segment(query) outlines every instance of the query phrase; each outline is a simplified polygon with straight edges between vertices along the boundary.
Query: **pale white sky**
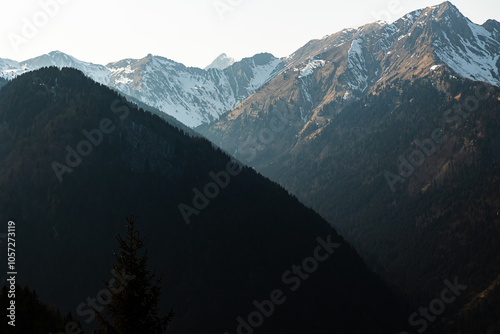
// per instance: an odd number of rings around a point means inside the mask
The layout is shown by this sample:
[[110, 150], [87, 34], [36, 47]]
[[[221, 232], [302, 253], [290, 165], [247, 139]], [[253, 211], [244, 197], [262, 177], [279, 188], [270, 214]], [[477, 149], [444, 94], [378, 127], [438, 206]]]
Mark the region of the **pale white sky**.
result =
[[[204, 67], [223, 51], [237, 60], [262, 52], [269, 52], [278, 57], [287, 56], [312, 39], [316, 39], [343, 29], [361, 25], [381, 19], [391, 22], [413, 10], [439, 4], [442, 0], [310, 0], [304, 1], [290, 0], [92, 0], [15, 0], [2, 2], [2, 18], [0, 22], [0, 57], [21, 61], [55, 50], [60, 50], [81, 60], [102, 64], [126, 58], [142, 58], [149, 53], [166, 57], [190, 66]], [[500, 0], [454, 0], [453, 4], [466, 16], [476, 23], [481, 24], [489, 18], [500, 20]]]

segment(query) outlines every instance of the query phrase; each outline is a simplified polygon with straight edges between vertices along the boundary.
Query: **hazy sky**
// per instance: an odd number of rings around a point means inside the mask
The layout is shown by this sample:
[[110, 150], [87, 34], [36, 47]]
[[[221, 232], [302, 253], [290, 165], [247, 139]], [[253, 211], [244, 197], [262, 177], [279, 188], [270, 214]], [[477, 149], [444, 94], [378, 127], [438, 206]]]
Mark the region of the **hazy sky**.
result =
[[[299, 1], [295, 0], [149, 0], [18, 0], [2, 2], [0, 57], [21, 61], [55, 50], [63, 51], [81, 60], [102, 64], [125, 58], [142, 58], [149, 53], [166, 57], [190, 66], [204, 67], [223, 51], [237, 60], [262, 52], [269, 52], [279, 57], [287, 56], [310, 40], [334, 33], [344, 28], [357, 26], [381, 19], [391, 22], [410, 11], [441, 3], [433, 0], [349, 0], [345, 1], [317, 0]], [[453, 4], [466, 16], [476, 23], [482, 24], [489, 17], [500, 21], [500, 0], [454, 0]]]

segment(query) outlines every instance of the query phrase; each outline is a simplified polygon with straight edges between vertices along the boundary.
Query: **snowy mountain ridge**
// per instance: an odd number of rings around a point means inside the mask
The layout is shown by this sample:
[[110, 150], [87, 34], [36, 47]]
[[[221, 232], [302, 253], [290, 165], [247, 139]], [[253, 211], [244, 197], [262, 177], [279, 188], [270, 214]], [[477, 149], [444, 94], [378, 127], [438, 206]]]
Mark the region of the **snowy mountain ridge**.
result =
[[213, 68], [206, 70], [186, 66], [163, 57], [149, 55], [141, 59], [126, 59], [110, 63], [105, 66], [81, 61], [58, 50], [47, 54], [21, 62], [5, 59], [0, 59], [0, 78], [11, 79], [23, 73], [50, 66], [76, 68], [97, 82], [108, 86], [122, 93], [133, 97], [146, 104], [156, 108], [175, 118], [189, 127], [195, 127], [204, 123], [209, 123], [224, 113], [229, 111], [240, 102], [252, 94], [264, 84], [273, 78], [284, 66], [282, 61], [269, 54], [259, 54], [249, 58], [245, 58], [223, 70]]
[[[448, 1], [439, 5], [416, 10], [391, 23], [380, 21], [353, 28], [344, 29], [336, 33], [309, 42], [284, 59], [286, 68], [265, 86], [234, 108], [230, 113], [205, 127], [196, 128], [199, 132], [239, 159], [246, 159], [251, 156], [253, 167], [269, 166], [269, 157], [280, 157], [285, 152], [293, 152], [296, 144], [312, 141], [333, 126], [337, 114], [357, 101], [419, 81], [424, 80], [441, 89], [447, 89], [443, 82], [472, 80], [500, 87], [500, 23], [490, 19], [482, 25], [475, 24], [461, 14], [459, 10]], [[258, 157], [260, 153], [253, 142], [255, 134], [272, 121], [270, 109], [295, 116], [296, 122], [288, 122], [287, 134], [280, 133], [280, 138], [269, 152]]]
[[[158, 109], [190, 127], [209, 124], [234, 108], [280, 74], [290, 69], [303, 81], [299, 84], [304, 106], [304, 115], [312, 116], [314, 109], [340, 96], [344, 100], [358, 98], [376, 87], [396, 79], [410, 80], [414, 77], [421, 77], [444, 71], [456, 76], [500, 86], [500, 23], [490, 19], [482, 25], [473, 23], [448, 1], [439, 5], [413, 11], [390, 24], [380, 21], [353, 28], [346, 29], [318, 40], [312, 40], [286, 58], [279, 59], [265, 52], [236, 62], [223, 53], [205, 69], [188, 67], [163, 57], [149, 55], [141, 59], [124, 59], [104, 66], [80, 61], [75, 58], [58, 51], [19, 63], [8, 59], [0, 59], [0, 77], [10, 79], [25, 72], [45, 66], [75, 67], [96, 81]], [[314, 84], [322, 77], [330, 77], [328, 84], [320, 87]]]
[[205, 67], [204, 70], [207, 70], [211, 68], [214, 68], [222, 70], [230, 66], [236, 62], [235, 59], [228, 57], [226, 53], [222, 53], [222, 54], [212, 61], [212, 63]]
[[411, 77], [416, 68], [419, 76], [429, 73], [431, 66], [444, 65], [456, 75], [475, 81], [481, 81], [500, 87], [500, 23], [494, 20], [488, 20], [482, 25], [474, 23], [467, 18], [450, 2], [446, 1], [442, 4], [413, 11], [391, 23], [380, 21], [353, 28], [348, 28], [317, 40], [312, 40], [285, 59], [286, 65], [299, 69], [316, 59], [336, 58], [332, 55], [340, 55], [336, 59], [342, 63], [339, 71], [340, 83], [354, 92], [362, 93], [375, 83], [388, 77], [403, 76]]

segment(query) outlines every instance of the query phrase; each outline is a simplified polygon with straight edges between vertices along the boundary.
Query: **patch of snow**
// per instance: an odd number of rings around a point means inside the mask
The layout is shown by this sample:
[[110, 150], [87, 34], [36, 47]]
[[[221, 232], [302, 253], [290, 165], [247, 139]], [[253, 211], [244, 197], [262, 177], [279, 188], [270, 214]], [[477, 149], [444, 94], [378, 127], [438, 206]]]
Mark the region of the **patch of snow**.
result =
[[267, 64], [259, 66], [254, 64], [253, 69], [253, 76], [249, 83], [248, 87], [253, 93], [259, 88], [270, 80], [273, 76], [272, 74], [277, 71], [282, 63], [281, 59], [275, 58]]
[[399, 41], [404, 38], [407, 37], [411, 36], [411, 33], [407, 33], [409, 34], [403, 35], [398, 37], [398, 41]]
[[298, 78], [305, 77], [306, 77], [314, 73], [314, 70], [317, 68], [323, 67], [325, 65], [325, 61], [323, 60], [311, 59], [305, 67], [300, 72], [300, 77]]
[[486, 29], [467, 20], [470, 29], [474, 37], [473, 39], [465, 39], [459, 35], [461, 45], [454, 45], [443, 30], [443, 38], [434, 42], [436, 56], [456, 73], [462, 77], [477, 81], [481, 81], [500, 86], [500, 74], [497, 66], [500, 56], [498, 52], [500, 45], [491, 35]]
[[125, 77], [122, 77], [118, 79], [114, 82], [117, 84], [125, 84], [125, 85], [130, 83], [134, 81], [133, 80], [129, 78]]
[[345, 74], [348, 80], [348, 84], [351, 89], [356, 90], [363, 91], [367, 88], [368, 84], [368, 76], [365, 61], [363, 54], [362, 44], [363, 40], [359, 38], [354, 39], [348, 52], [348, 63], [347, 68]]
[[207, 70], [211, 68], [214, 68], [222, 70], [230, 66], [235, 63], [235, 59], [228, 57], [226, 53], [222, 53], [207, 66], [203, 69]]
[[402, 19], [403, 21], [407, 22], [408, 27], [409, 26], [413, 25], [416, 20], [421, 16], [422, 12], [422, 10], [420, 9], [415, 11], [414, 11], [405, 15]]
[[25, 72], [25, 71], [20, 64], [16, 61], [8, 59], [0, 59], [0, 77], [10, 80], [21, 74]]

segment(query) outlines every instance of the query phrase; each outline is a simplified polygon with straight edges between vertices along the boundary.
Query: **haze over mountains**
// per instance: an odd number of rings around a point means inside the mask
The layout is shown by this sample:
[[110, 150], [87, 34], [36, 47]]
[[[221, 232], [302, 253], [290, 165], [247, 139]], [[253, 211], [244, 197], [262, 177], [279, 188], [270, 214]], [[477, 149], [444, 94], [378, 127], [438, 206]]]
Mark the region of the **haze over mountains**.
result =
[[[346, 98], [364, 93], [373, 85], [378, 86], [395, 77], [403, 78], [426, 75], [444, 65], [458, 76], [495, 85], [500, 85], [499, 58], [500, 23], [490, 19], [482, 25], [477, 25], [466, 18], [448, 1], [441, 5], [415, 11], [390, 24], [383, 22], [372, 23], [361, 27], [347, 29], [318, 40], [311, 41], [291, 55], [280, 60], [269, 54], [261, 54], [236, 62], [223, 53], [203, 70], [191, 68], [162, 57], [149, 55], [141, 59], [124, 59], [104, 66], [81, 61], [58, 51], [18, 63], [8, 59], [0, 59], [0, 77], [8, 79], [25, 72], [46, 66], [69, 67], [78, 69], [93, 79], [164, 112], [191, 127], [208, 124], [229, 111], [275, 77], [285, 68], [292, 68], [304, 78], [314, 73], [315, 68], [327, 67], [322, 71], [336, 72], [325, 101], [309, 101], [311, 93], [306, 85], [302, 89], [301, 97], [309, 106], [303, 107], [303, 113], [307, 114], [339, 94]], [[342, 58], [344, 64], [339, 63]]]
[[97, 82], [104, 84], [170, 115], [187, 126], [194, 127], [203, 123], [208, 123], [229, 111], [235, 106], [253, 93], [283, 69], [284, 65], [282, 61], [269, 54], [260, 54], [242, 60], [223, 70], [212, 68], [205, 70], [197, 68], [191, 68], [162, 57], [149, 55], [141, 59], [126, 59], [111, 63], [105, 66], [84, 62], [58, 51], [54, 51], [48, 54], [18, 63], [7, 59], [0, 59], [0, 77], [10, 79], [22, 73], [48, 66], [67, 67], [78, 69]]
[[[57, 51], [21, 62], [0, 58], [0, 135], [0, 204], [0, 219], [15, 219], [30, 225], [25, 238], [56, 260], [49, 269], [62, 270], [87, 294], [97, 290], [108, 263], [101, 263], [92, 274], [93, 259], [111, 250], [106, 242], [116, 234], [124, 211], [135, 210], [152, 242], [153, 261], [167, 271], [166, 291], [179, 286], [169, 300], [183, 308], [174, 332], [199, 332], [207, 328], [229, 332], [238, 315], [248, 314], [254, 298], [263, 300], [290, 264], [303, 260], [318, 234], [330, 233], [348, 249], [299, 294], [259, 332], [299, 331], [306, 332], [397, 332], [401, 311], [406, 319], [410, 314], [396, 295], [410, 302], [415, 309], [439, 298], [446, 280], [457, 280], [467, 288], [434, 319], [419, 324], [429, 333], [437, 327], [447, 333], [495, 333], [500, 327], [500, 242], [500, 23], [491, 19], [480, 25], [469, 21], [451, 2], [414, 11], [391, 23], [375, 22], [310, 41], [288, 57], [279, 59], [265, 52], [237, 62], [223, 54], [204, 69], [190, 68], [159, 56], [122, 60], [105, 65], [89, 64]], [[120, 102], [132, 112], [129, 119], [113, 118], [118, 128], [74, 172], [65, 174], [61, 184], [50, 165], [54, 161], [64, 161], [68, 146], [75, 147], [82, 138], [82, 130], [94, 127], [104, 117], [111, 117], [110, 105], [119, 96], [73, 70], [40, 67], [74, 67], [90, 78], [142, 104], [140, 109], [125, 101]], [[194, 208], [186, 225], [180, 202], [196, 207], [195, 195], [232, 159], [249, 166], [202, 209]], [[61, 290], [45, 286], [40, 293], [57, 295], [56, 304], [70, 309], [81, 292], [60, 281]], [[189, 136], [147, 112], [149, 105], [194, 129]], [[25, 244], [26, 271], [41, 270], [35, 256]], [[376, 272], [391, 286], [388, 290], [370, 271]], [[92, 239], [90, 257], [78, 251], [87, 247]], [[338, 230], [354, 247], [361, 257], [334, 231]], [[49, 270], [36, 279], [50, 281]], [[79, 261], [71, 259], [57, 254], [73, 254]], [[197, 138], [196, 131], [212, 142]], [[45, 239], [55, 242], [45, 249]], [[78, 278], [83, 267], [88, 275]], [[291, 321], [298, 318], [316, 321]], [[59, 292], [72, 291], [67, 297]]]

